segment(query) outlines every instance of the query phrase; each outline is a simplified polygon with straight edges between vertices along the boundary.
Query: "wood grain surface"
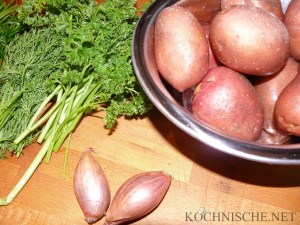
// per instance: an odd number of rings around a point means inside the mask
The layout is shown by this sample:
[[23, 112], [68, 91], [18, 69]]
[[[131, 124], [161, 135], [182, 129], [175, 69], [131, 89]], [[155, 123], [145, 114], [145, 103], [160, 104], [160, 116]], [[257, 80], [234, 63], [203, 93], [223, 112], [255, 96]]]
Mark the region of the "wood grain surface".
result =
[[[107, 175], [111, 190], [112, 196], [123, 182], [130, 177], [140, 172], [154, 170], [164, 170], [171, 174], [173, 178], [169, 191], [157, 209], [146, 217], [133, 223], [142, 225], [187, 224], [215, 224], [219, 225], [236, 224], [242, 225], [247, 224], [300, 224], [300, 166], [283, 166], [269, 165], [248, 161], [230, 156], [209, 148], [195, 140], [183, 132], [166, 119], [161, 113], [154, 109], [144, 118], [120, 119], [114, 131], [110, 132], [105, 128], [99, 113], [84, 118], [72, 137], [67, 163], [66, 178], [63, 177], [63, 167], [65, 155], [65, 144], [58, 152], [54, 153], [49, 164], [43, 162], [36, 171], [25, 187], [12, 203], [7, 206], [0, 207], [0, 224], [42, 224], [46, 225], [65, 224], [86, 224], [82, 213], [73, 192], [72, 181], [74, 170], [83, 150], [88, 147], [96, 148], [95, 156]], [[21, 176], [40, 148], [39, 144], [34, 144], [26, 149], [20, 158], [13, 157], [0, 161], [0, 197], [6, 196]], [[244, 217], [238, 222], [239, 215]], [[103, 220], [96, 223], [102, 224]], [[204, 209], [206, 213], [204, 218]]]

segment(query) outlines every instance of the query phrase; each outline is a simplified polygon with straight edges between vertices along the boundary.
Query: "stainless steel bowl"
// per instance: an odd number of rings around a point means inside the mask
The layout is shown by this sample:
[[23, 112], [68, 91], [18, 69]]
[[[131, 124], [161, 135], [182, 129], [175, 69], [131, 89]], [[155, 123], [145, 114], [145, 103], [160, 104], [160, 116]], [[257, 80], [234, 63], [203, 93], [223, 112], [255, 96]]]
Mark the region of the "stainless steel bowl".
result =
[[[196, 120], [187, 108], [182, 102], [182, 94], [178, 92], [171, 87], [163, 80], [158, 72], [154, 56], [154, 26], [157, 15], [162, 9], [178, 2], [178, 0], [157, 0], [143, 13], [138, 22], [133, 37], [132, 50], [133, 64], [138, 79], [145, 92], [159, 111], [178, 127], [191, 136], [200, 141], [213, 148], [231, 155], [250, 160], [271, 164], [300, 165], [300, 142], [296, 144], [274, 145], [265, 145], [254, 142], [244, 141], [224, 135], [213, 128]], [[214, 10], [211, 6], [213, 0], [200, 0], [204, 6], [209, 6], [205, 10]], [[283, 4], [284, 11], [286, 4], [286, 0]], [[203, 15], [205, 16], [205, 11]]]

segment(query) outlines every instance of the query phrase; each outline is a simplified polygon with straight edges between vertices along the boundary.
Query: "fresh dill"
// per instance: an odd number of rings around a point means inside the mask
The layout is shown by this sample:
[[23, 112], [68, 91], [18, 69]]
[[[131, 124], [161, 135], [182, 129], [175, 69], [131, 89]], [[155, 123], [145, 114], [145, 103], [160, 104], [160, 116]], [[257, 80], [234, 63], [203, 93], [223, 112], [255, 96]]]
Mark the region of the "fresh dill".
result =
[[43, 145], [36, 157], [23, 176], [6, 198], [0, 200], [0, 205], [8, 205], [20, 191], [43, 159], [49, 163], [52, 153], [58, 151], [63, 143], [72, 133], [84, 115], [92, 113], [96, 109], [105, 111], [104, 121], [107, 128], [112, 128], [120, 116], [142, 116], [152, 108], [152, 104], [141, 87], [134, 73], [131, 56], [131, 47], [132, 37], [138, 18], [134, 0], [107, 0], [100, 4], [90, 0], [30, 0], [23, 3], [17, 10], [18, 19], [24, 27], [24, 32], [12, 39], [5, 53], [4, 63], [0, 71], [0, 157], [4, 158], [8, 151], [12, 154], [21, 155], [25, 146], [31, 144], [34, 140]]

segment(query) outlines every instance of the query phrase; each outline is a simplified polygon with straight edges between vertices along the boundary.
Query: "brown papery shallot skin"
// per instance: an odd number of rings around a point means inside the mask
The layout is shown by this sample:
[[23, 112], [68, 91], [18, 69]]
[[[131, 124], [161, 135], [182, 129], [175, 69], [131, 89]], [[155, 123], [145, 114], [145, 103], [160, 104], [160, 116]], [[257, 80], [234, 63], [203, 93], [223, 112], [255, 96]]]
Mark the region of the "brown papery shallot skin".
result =
[[143, 217], [149, 213], [157, 207], [164, 197], [171, 183], [171, 176], [165, 172], [159, 171], [148, 171], [134, 176], [129, 179], [120, 187], [116, 193], [108, 210], [106, 216], [105, 225], [115, 225], [139, 219]]
[[86, 222], [90, 224], [94, 223], [103, 217], [107, 210], [109, 206], [110, 200], [110, 190], [108, 182], [104, 172], [97, 161], [92, 154], [92, 149], [87, 149], [83, 154], [78, 163], [74, 173], [73, 182], [73, 186], [75, 195], [80, 206], [85, 216]]

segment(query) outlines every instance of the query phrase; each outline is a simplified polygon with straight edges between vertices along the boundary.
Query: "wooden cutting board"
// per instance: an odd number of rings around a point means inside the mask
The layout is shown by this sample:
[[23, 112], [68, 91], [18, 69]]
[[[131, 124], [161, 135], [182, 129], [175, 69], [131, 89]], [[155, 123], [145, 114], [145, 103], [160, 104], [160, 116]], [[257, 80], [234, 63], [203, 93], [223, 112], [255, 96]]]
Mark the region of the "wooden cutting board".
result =
[[[232, 224], [276, 224], [295, 225], [300, 224], [300, 166], [281, 166], [261, 164], [233, 157], [207, 147], [192, 138], [180, 130], [165, 118], [161, 113], [154, 109], [144, 118], [120, 119], [114, 131], [110, 132], [105, 128], [99, 113], [84, 118], [72, 137], [67, 164], [66, 178], [63, 177], [63, 167], [65, 155], [65, 144], [58, 153], [54, 153], [49, 164], [43, 162], [36, 171], [25, 187], [12, 203], [7, 206], [0, 207], [0, 224], [20, 224], [24, 225], [39, 224], [48, 225], [67, 224], [86, 224], [80, 208], [73, 193], [72, 181], [74, 170], [83, 150], [88, 147], [96, 148], [96, 158], [107, 175], [111, 190], [112, 196], [123, 182], [130, 177], [140, 172], [152, 170], [165, 170], [174, 177], [170, 189], [159, 207], [148, 216], [134, 223], [142, 225], [187, 224], [215, 224], [219, 225]], [[0, 162], [0, 197], [6, 196], [21, 176], [40, 148], [38, 143], [26, 148], [21, 158], [11, 157]], [[237, 221], [238, 215], [243, 215], [245, 220], [233, 222], [233, 218]], [[206, 216], [196, 214], [205, 210]], [[266, 219], [273, 219], [272, 223], [269, 221], [261, 222]], [[250, 219], [255, 222], [244, 222]], [[95, 224], [103, 224], [102, 220]], [[228, 219], [228, 215], [233, 216]]]

